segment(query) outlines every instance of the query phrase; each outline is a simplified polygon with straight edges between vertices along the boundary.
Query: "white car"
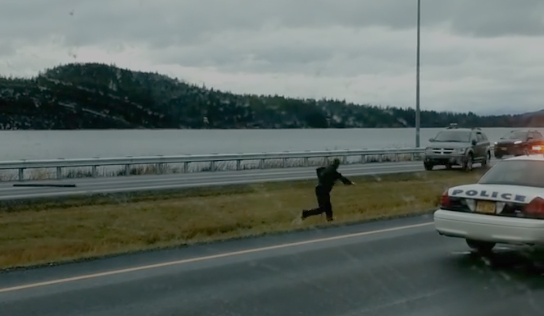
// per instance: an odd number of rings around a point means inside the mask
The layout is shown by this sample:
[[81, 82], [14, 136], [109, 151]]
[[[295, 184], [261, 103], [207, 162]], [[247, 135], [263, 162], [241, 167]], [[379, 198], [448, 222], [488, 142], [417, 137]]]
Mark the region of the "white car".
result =
[[465, 238], [469, 247], [481, 252], [490, 252], [496, 243], [531, 245], [539, 246], [544, 245], [544, 155], [530, 155], [506, 159], [496, 164], [487, 171], [476, 184], [464, 185], [453, 187], [445, 191], [441, 199], [441, 206], [434, 214], [434, 225], [440, 235], [452, 237]]

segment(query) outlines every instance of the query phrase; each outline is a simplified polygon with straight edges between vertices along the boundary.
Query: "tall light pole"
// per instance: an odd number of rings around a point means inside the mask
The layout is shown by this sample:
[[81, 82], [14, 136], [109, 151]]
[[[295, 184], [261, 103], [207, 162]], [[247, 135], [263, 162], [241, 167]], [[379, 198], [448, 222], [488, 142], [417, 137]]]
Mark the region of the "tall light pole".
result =
[[416, 56], [417, 54], [416, 61], [416, 111], [415, 115], [416, 135], [416, 148], [420, 148], [420, 4], [421, 0], [417, 0], [417, 49]]

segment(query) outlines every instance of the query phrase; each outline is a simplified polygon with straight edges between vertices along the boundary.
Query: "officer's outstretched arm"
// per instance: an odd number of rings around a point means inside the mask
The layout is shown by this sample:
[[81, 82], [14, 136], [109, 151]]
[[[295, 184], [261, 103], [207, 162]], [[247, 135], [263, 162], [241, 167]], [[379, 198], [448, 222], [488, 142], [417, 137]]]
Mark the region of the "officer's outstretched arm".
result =
[[341, 180], [343, 184], [348, 185], [353, 185], [356, 184], [347, 178], [343, 176], [339, 173], [337, 171], [337, 178]]

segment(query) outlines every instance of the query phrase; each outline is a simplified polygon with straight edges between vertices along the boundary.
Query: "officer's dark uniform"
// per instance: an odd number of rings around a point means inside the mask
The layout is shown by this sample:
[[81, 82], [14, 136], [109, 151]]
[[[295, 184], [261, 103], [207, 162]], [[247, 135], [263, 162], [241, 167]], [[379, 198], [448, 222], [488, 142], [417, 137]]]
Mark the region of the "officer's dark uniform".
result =
[[340, 174], [337, 170], [339, 164], [339, 160], [335, 160], [335, 162], [327, 167], [321, 167], [316, 169], [319, 181], [318, 185], [315, 188], [315, 192], [319, 207], [311, 210], [304, 210], [302, 213], [302, 219], [311, 216], [326, 213], [327, 220], [331, 221], [333, 218], [332, 206], [330, 198], [330, 193], [336, 181], [339, 180], [347, 185], [353, 183], [351, 181]]

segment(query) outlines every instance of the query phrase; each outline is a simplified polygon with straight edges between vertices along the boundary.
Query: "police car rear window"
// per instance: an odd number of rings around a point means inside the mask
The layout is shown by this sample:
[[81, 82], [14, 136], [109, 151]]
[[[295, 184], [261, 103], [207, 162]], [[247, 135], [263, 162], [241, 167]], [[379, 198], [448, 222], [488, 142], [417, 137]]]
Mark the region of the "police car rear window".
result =
[[539, 187], [544, 188], [544, 161], [526, 160], [508, 160], [501, 162], [492, 168], [482, 177], [478, 183], [483, 184], [515, 185], [535, 187]]

